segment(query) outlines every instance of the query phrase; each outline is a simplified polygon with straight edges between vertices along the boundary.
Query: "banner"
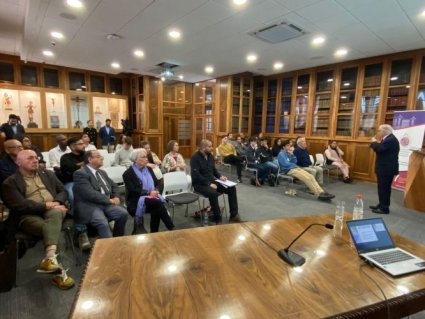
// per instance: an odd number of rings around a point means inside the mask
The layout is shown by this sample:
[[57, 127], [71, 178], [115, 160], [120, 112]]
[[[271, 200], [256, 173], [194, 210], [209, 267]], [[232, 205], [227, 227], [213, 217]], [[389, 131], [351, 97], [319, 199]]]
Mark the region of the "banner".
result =
[[422, 148], [425, 129], [425, 111], [395, 111], [393, 121], [394, 134], [400, 142], [399, 165], [399, 174], [393, 181], [392, 187], [396, 189], [403, 190], [405, 189], [408, 168], [409, 158], [413, 150], [417, 150]]

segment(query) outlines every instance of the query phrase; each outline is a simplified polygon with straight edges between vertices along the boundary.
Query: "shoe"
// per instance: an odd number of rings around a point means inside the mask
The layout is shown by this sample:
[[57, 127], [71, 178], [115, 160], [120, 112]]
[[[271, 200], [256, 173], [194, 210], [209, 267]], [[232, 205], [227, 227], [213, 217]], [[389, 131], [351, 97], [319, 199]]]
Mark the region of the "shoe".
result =
[[351, 183], [349, 179], [348, 178], [344, 178], [343, 181], [345, 183]]
[[59, 288], [63, 290], [66, 290], [72, 288], [75, 284], [74, 280], [65, 273], [69, 270], [61, 269], [61, 274], [56, 275], [53, 279], [53, 283]]
[[383, 210], [380, 208], [376, 209], [372, 209], [372, 212], [378, 214], [389, 214], [389, 210]]
[[326, 195], [332, 199], [336, 196], [327, 192], [325, 192]]
[[37, 269], [37, 272], [42, 273], [51, 273], [56, 272], [59, 268], [59, 266], [57, 260], [57, 255], [53, 255], [55, 256], [43, 259], [39, 266], [39, 269]]
[[89, 240], [86, 232], [83, 232], [79, 234], [78, 239], [79, 246], [81, 250], [87, 250], [91, 249], [91, 244]]
[[229, 218], [229, 222], [232, 222], [237, 223], [244, 222], [241, 219], [239, 214], [237, 214], [234, 216]]
[[335, 196], [326, 192], [323, 192], [319, 194], [318, 199], [324, 201], [329, 201], [333, 198], [335, 197]]
[[373, 206], [374, 205], [369, 206], [370, 209], [375, 210], [379, 209], [380, 208], [380, 204], [375, 205]]
[[275, 183], [273, 178], [271, 177], [270, 176], [268, 180], [269, 186], [274, 187], [275, 187]]
[[256, 183], [256, 179], [255, 178], [251, 178], [250, 183], [252, 184], [250, 185], [257, 186]]

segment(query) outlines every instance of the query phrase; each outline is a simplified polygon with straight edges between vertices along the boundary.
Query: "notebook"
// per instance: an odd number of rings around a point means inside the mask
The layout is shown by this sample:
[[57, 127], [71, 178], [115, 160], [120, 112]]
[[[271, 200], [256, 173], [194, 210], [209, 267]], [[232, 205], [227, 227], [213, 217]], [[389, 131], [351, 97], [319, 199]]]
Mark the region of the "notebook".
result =
[[425, 270], [425, 260], [422, 259], [402, 249], [395, 246], [386, 226], [382, 218], [373, 218], [369, 219], [351, 220], [346, 222], [354, 244], [360, 257], [361, 257], [393, 276], [398, 276], [418, 271]]

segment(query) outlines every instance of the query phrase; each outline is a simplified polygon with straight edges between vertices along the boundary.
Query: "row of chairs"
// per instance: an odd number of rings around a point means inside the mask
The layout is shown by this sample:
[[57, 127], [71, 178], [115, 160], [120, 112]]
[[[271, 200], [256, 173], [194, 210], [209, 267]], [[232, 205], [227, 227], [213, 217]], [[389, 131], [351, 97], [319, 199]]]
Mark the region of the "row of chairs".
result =
[[[103, 164], [103, 168], [108, 167], [113, 167], [115, 164], [115, 154], [113, 153], [108, 153], [107, 150], [102, 149], [98, 149], [99, 153], [104, 157]], [[49, 158], [49, 152], [42, 152], [43, 158], [46, 163], [46, 168], [48, 169], [52, 169], [52, 167]]]

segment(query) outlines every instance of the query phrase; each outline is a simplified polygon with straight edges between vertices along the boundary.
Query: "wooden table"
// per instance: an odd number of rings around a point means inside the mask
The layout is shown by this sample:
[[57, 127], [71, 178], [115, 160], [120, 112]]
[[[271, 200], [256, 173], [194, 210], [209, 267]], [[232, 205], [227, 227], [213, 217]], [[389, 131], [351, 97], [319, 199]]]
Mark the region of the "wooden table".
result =
[[[71, 318], [212, 318], [220, 319], [235, 318], [320, 318], [342, 314], [348, 317], [377, 318], [386, 316], [386, 306], [382, 295], [378, 289], [360, 270], [361, 261], [351, 246], [346, 228], [342, 238], [333, 238], [333, 231], [320, 226], [314, 226], [290, 248], [306, 258], [306, 263], [300, 268], [293, 268], [284, 263], [277, 255], [276, 251], [288, 245], [292, 239], [311, 223], [332, 223], [333, 215], [314, 216], [225, 225], [110, 239], [97, 240], [71, 314]], [[381, 286], [389, 300], [392, 316], [405, 316], [425, 309], [425, 271], [396, 279], [375, 268], [365, 264], [363, 270]], [[425, 258], [425, 246], [394, 235], [397, 245]]]

